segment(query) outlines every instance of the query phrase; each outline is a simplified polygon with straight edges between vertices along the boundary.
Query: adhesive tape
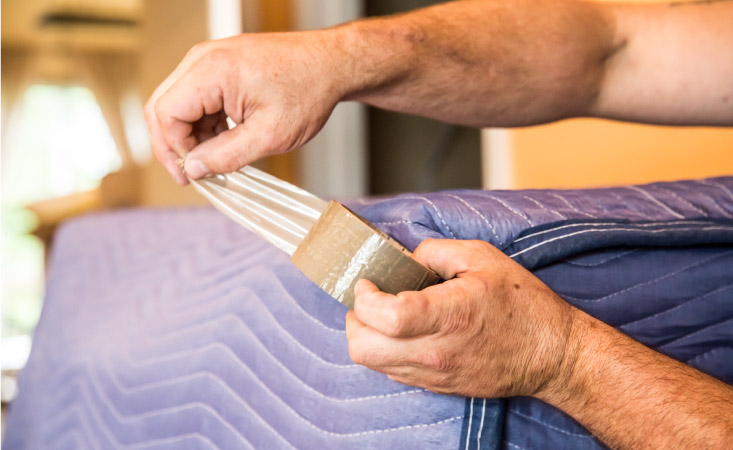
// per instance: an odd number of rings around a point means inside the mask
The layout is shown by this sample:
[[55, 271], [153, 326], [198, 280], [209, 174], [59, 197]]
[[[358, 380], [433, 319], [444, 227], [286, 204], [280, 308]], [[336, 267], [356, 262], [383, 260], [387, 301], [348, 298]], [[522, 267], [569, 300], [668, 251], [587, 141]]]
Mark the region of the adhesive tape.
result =
[[291, 261], [310, 279], [325, 291], [352, 310], [354, 302], [354, 285], [360, 279], [367, 279], [373, 282], [384, 292], [395, 294], [404, 291], [419, 290], [436, 283], [440, 279], [433, 271], [421, 265], [412, 258], [410, 251], [338, 202], [331, 201], [291, 257]]

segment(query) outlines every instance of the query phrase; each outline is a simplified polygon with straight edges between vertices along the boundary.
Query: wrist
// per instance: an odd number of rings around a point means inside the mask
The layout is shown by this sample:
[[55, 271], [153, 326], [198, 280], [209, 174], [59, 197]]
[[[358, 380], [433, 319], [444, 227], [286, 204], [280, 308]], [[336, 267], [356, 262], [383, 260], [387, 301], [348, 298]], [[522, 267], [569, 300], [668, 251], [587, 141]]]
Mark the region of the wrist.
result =
[[592, 358], [594, 341], [598, 326], [596, 320], [578, 309], [572, 308], [570, 330], [560, 363], [554, 377], [542, 390], [535, 394], [535, 397], [565, 411], [569, 402], [583, 402], [588, 392], [585, 373], [590, 364], [589, 358]]

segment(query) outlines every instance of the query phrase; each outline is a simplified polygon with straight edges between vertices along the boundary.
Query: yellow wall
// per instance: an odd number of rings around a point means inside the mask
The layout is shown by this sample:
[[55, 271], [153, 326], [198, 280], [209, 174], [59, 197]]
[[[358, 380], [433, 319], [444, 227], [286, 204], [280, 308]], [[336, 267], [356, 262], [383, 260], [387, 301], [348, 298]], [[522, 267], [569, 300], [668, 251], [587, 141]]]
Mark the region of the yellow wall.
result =
[[[147, 99], [157, 87], [177, 65], [189, 49], [195, 44], [207, 39], [207, 9], [205, 0], [157, 0], [146, 2], [142, 35], [143, 42], [140, 58], [140, 91], [143, 98]], [[159, 162], [153, 158], [147, 165], [141, 168], [140, 185], [140, 203], [147, 206], [187, 205], [192, 204], [204, 205], [209, 203], [190, 186], [184, 188], [177, 185]]]
[[679, 128], [629, 124], [593, 119], [575, 119], [552, 124], [511, 131], [511, 138], [515, 188], [540, 188], [553, 187], [572, 188], [648, 182], [733, 174], [733, 129], [695, 128]]
[[[638, 125], [592, 119], [575, 119], [552, 124], [511, 131], [514, 188], [534, 188], [557, 187], [569, 188], [599, 186], [724, 175], [733, 175], [733, 129], [679, 128]], [[654, 3], [654, 0], [637, 0], [636, 3]]]

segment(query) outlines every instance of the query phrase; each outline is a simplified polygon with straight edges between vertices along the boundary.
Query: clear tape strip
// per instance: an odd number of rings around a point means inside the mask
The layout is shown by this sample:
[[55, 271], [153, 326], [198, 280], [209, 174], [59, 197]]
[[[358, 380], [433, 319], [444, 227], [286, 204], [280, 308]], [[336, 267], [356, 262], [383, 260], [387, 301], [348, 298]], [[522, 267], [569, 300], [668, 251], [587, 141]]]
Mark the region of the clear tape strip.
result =
[[196, 190], [206, 198], [220, 211], [238, 223], [267, 240], [288, 254], [292, 254], [326, 207], [327, 202], [300, 188], [252, 167], [248, 166], [234, 172], [190, 181]]

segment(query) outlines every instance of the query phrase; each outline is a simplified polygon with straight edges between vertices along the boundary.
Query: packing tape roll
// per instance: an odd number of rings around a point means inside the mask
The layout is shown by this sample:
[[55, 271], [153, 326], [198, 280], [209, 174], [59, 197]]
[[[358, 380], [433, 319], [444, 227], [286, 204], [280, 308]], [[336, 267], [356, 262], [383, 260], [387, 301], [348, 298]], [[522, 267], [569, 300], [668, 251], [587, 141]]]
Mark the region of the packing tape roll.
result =
[[354, 302], [354, 285], [360, 279], [367, 279], [373, 282], [384, 292], [395, 294], [405, 291], [422, 289], [438, 282], [439, 278], [434, 272], [415, 261], [411, 256], [411, 252], [396, 241], [338, 202], [331, 201], [291, 257], [291, 261], [310, 279], [325, 291], [352, 310]]

